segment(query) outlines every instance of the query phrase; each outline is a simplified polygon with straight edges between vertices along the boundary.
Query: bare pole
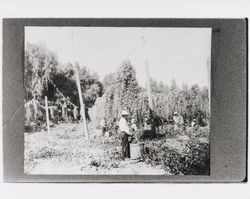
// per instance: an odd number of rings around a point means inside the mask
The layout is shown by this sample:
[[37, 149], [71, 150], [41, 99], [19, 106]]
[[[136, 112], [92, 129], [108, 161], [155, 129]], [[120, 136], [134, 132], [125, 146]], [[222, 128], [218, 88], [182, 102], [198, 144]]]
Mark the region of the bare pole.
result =
[[48, 134], [50, 134], [50, 130], [49, 117], [48, 105], [47, 96], [45, 96], [45, 104], [46, 114], [47, 126]]
[[[83, 124], [84, 130], [84, 132], [86, 136], [88, 141], [89, 141], [89, 134], [86, 121], [85, 112], [85, 105], [83, 101], [81, 87], [80, 83], [79, 70], [75, 63], [74, 66], [76, 76], [76, 80], [78, 91], [79, 98], [80, 104], [80, 112]], [[71, 31], [72, 41], [72, 46], [73, 60], [74, 58], [74, 43], [73, 34], [73, 30]]]
[[153, 102], [151, 89], [150, 80], [148, 65], [148, 61], [146, 58], [145, 67], [147, 79], [147, 92], [148, 96], [149, 108], [149, 115], [150, 119], [154, 119], [152, 121], [152, 129], [151, 127], [152, 136], [154, 137], [156, 133], [155, 122], [153, 114]]
[[153, 110], [153, 104], [152, 95], [150, 82], [149, 69], [148, 65], [148, 61], [147, 59], [145, 63], [145, 67], [147, 78], [147, 83], [146, 87], [147, 85], [147, 90], [149, 105], [150, 109]]
[[81, 117], [83, 121], [84, 131], [89, 142], [89, 135], [86, 121], [85, 112], [85, 104], [83, 102], [82, 94], [81, 90], [80, 81], [79, 75], [79, 71], [76, 65], [73, 67], [75, 67], [76, 81], [78, 90], [80, 105], [80, 111]]
[[[145, 65], [146, 79], [147, 95], [148, 95], [149, 107], [152, 111], [153, 109], [153, 103], [151, 89], [150, 79], [149, 70], [149, 65], [147, 57], [147, 53], [148, 54], [146, 50], [145, 53], [144, 51], [146, 57], [145, 58]], [[142, 42], [143, 46], [146, 46], [146, 40], [144, 36], [142, 38]]]

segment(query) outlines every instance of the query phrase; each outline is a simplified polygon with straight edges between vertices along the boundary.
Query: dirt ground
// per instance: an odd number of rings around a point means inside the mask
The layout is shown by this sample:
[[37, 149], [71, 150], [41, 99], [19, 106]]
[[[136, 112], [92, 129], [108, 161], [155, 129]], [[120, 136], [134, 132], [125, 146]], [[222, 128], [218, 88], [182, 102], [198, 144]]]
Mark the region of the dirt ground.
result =
[[117, 174], [125, 174], [158, 175], [172, 175], [157, 165], [153, 167], [140, 160], [132, 160], [130, 159], [122, 160], [120, 156], [121, 147], [119, 138], [114, 139], [114, 137], [102, 136], [100, 130], [90, 129], [90, 139], [89, 143], [84, 135], [82, 126], [76, 123], [64, 123], [52, 128], [49, 135], [46, 131], [31, 133], [25, 133], [25, 154], [24, 169], [26, 174], [72, 174], [70, 175], [79, 174], [108, 174], [112, 175]]

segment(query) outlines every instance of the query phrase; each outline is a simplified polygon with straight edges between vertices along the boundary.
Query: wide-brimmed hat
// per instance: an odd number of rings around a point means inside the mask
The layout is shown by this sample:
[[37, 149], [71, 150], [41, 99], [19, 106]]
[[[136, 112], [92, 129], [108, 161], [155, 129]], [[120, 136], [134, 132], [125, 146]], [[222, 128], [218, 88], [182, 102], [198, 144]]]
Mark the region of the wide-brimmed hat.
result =
[[129, 115], [129, 113], [125, 110], [123, 110], [121, 114], [122, 116], [125, 115]]

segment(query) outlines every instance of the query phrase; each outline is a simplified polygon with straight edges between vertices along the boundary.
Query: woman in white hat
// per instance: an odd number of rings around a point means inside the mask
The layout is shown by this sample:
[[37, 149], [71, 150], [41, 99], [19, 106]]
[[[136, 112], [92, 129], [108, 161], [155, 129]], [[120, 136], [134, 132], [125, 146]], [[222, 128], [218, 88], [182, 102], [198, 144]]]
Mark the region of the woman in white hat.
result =
[[131, 134], [128, 123], [128, 119], [129, 113], [127, 111], [123, 110], [121, 114], [121, 118], [119, 122], [119, 127], [121, 132], [122, 144], [122, 159], [129, 158], [130, 156], [129, 145], [128, 138]]

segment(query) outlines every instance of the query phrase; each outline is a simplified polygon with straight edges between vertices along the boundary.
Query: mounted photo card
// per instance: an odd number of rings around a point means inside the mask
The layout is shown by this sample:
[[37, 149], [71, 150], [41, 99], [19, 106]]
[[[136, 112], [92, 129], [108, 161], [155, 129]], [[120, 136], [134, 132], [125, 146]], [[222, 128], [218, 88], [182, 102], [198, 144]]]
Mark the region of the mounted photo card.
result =
[[247, 25], [247, 19], [3, 19], [3, 130], [4, 182], [174, 182], [245, 182], [247, 174]]

